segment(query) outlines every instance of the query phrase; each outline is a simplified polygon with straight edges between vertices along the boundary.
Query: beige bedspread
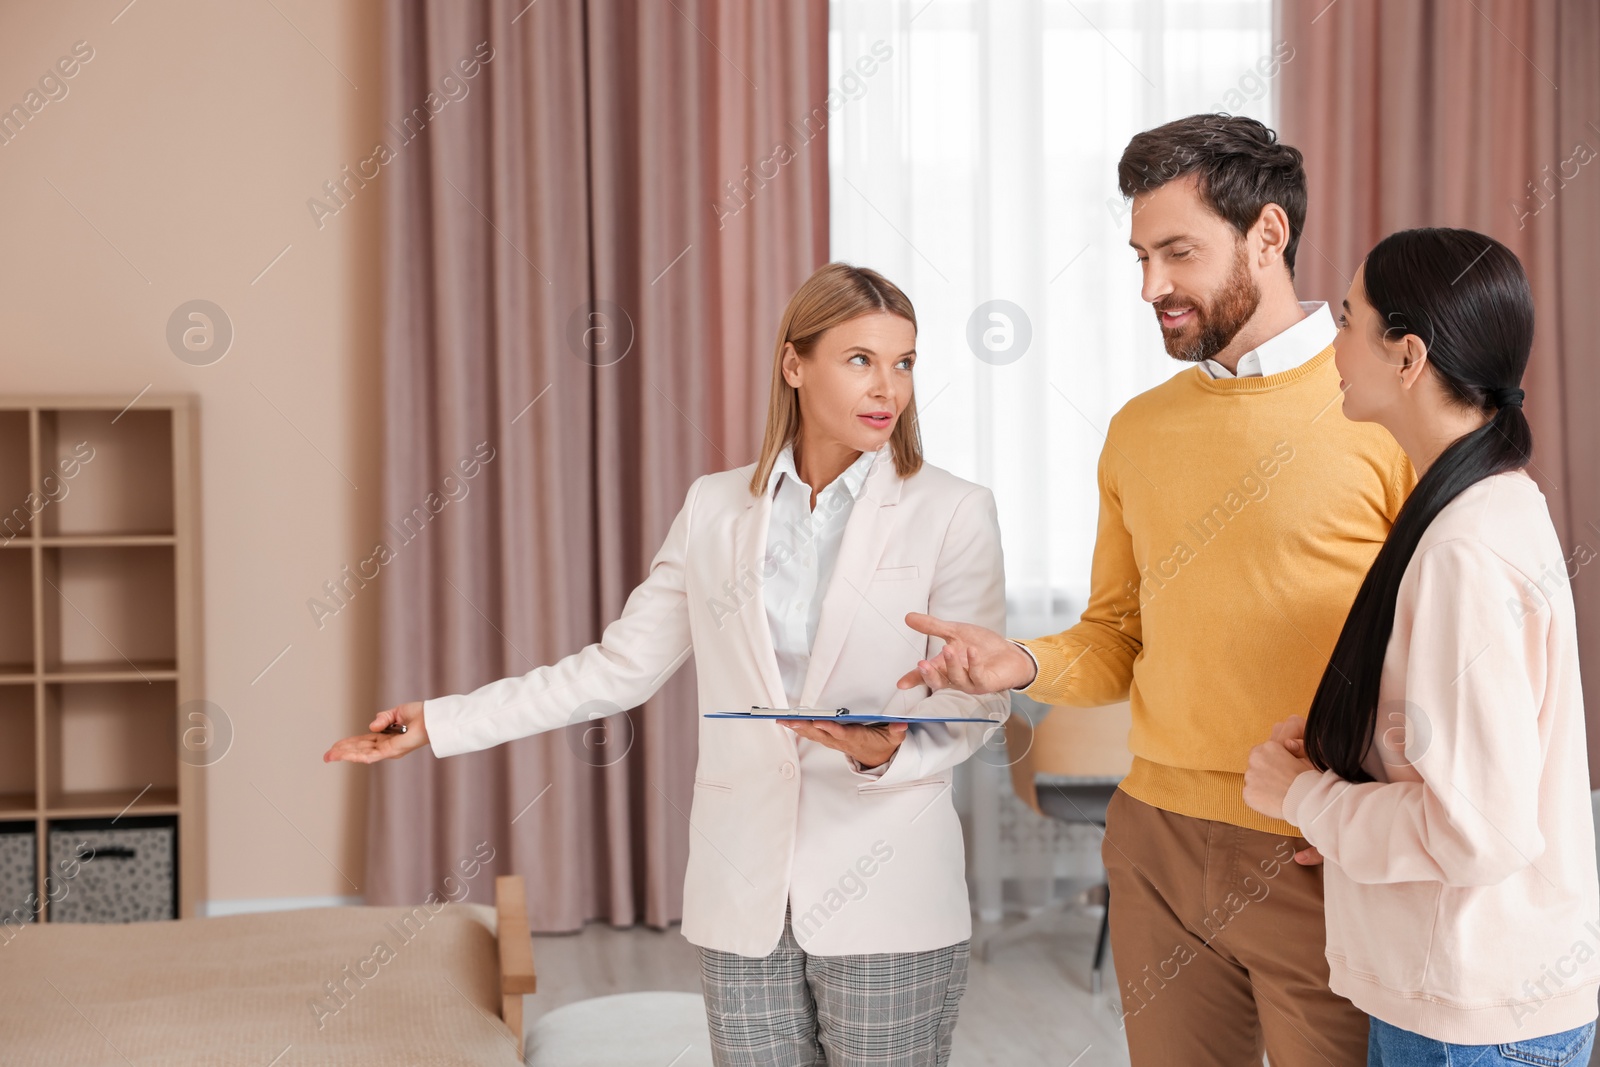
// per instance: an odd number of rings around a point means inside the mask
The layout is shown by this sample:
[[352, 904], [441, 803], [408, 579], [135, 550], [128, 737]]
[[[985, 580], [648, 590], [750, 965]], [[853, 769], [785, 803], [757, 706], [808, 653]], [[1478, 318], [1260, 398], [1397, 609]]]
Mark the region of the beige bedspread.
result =
[[32, 924], [0, 944], [0, 1064], [31, 1067], [200, 1067], [241, 1067], [519, 1065], [514, 1039], [499, 1017], [498, 971], [493, 909], [466, 904], [435, 908], [333, 908], [125, 925]]

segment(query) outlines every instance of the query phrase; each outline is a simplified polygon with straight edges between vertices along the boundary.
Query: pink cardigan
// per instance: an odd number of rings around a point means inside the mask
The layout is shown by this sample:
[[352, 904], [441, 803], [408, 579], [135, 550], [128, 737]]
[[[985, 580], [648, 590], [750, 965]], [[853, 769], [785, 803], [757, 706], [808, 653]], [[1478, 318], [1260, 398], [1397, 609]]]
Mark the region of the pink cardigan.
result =
[[1573, 605], [1565, 559], [1541, 491], [1520, 471], [1484, 479], [1449, 504], [1425, 533], [1403, 577], [1382, 674], [1375, 741], [1363, 764], [1377, 781], [1355, 785], [1332, 774], [1307, 771], [1291, 783], [1284, 814], [1324, 856], [1327, 948], [1332, 989], [1378, 1019], [1437, 1040], [1466, 1044], [1504, 1043], [1560, 1032], [1596, 1020], [1600, 976], [1600, 898]]

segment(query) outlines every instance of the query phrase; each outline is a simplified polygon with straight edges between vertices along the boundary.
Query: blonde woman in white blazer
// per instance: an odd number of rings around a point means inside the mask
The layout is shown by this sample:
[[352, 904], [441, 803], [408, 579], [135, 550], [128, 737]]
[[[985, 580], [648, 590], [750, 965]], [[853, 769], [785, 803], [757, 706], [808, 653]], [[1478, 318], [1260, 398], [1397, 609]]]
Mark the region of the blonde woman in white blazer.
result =
[[[759, 463], [697, 478], [644, 579], [598, 643], [520, 677], [495, 681], [469, 694], [410, 703], [377, 714], [367, 734], [337, 742], [324, 759], [373, 762], [431, 744], [438, 757], [468, 752], [571, 723], [574, 710], [594, 700], [629, 709], [643, 703], [692, 653], [697, 663], [699, 744], [682, 931], [700, 952], [716, 1064], [905, 1067], [946, 1064], [966, 970], [970, 922], [962, 833], [951, 798], [951, 773], [995, 728], [980, 724], [859, 725], [705, 719], [702, 713], [762, 706], [824, 708], [912, 717], [1006, 717], [1006, 696], [896, 689], [899, 678], [942, 646], [905, 624], [909, 612], [968, 619], [1000, 632], [1005, 615], [1001, 543], [991, 492], [923, 462], [914, 402], [915, 314], [905, 294], [876, 272], [834, 262], [818, 270], [791, 299], [779, 328], [766, 433]], [[398, 721], [405, 734], [379, 733]]]

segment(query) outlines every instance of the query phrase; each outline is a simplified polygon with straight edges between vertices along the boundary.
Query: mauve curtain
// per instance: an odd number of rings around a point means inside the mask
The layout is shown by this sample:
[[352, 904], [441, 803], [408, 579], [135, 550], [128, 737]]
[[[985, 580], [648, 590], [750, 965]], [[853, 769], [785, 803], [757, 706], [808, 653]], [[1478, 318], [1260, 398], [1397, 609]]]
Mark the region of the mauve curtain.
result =
[[[788, 296], [827, 255], [826, 130], [826, 2], [769, 4], [730, 0], [508, 0], [391, 0], [387, 6], [385, 100], [393, 158], [384, 165], [384, 513], [392, 559], [383, 566], [379, 696], [384, 705], [458, 692], [556, 660], [596, 640], [646, 571], [694, 476], [754, 461], [763, 425], [775, 327]], [[371, 768], [366, 893], [368, 903], [417, 902], [430, 892], [488, 902], [492, 873], [525, 874], [535, 930], [572, 930], [591, 918], [662, 926], [680, 917], [697, 728], [692, 661], [641, 709], [443, 761], [426, 752]]]
[[[1531, 472], [1548, 497], [1573, 577], [1585, 690], [1600, 708], [1600, 581], [1592, 562], [1600, 559], [1600, 360], [1596, 355], [1600, 308], [1595, 289], [1600, 277], [1600, 2], [1585, 0], [1282, 0], [1279, 25], [1295, 56], [1281, 70], [1279, 133], [1305, 153], [1311, 205], [1296, 268], [1301, 299], [1342, 300], [1350, 277], [1371, 245], [1391, 231], [1418, 226], [1461, 226], [1492, 235], [1517, 253], [1529, 273], [1536, 304], [1536, 340], [1525, 384], [1525, 409], [1537, 442]], [[1600, 720], [1589, 716], [1590, 766], [1600, 769]]]

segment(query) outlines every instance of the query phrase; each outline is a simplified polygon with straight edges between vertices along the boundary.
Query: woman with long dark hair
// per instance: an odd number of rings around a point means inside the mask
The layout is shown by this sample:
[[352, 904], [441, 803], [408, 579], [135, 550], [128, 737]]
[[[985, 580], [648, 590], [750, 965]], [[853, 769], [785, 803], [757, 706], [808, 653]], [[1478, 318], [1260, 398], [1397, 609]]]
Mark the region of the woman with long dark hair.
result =
[[1368, 1065], [1539, 1063], [1585, 1065], [1593, 1048], [1600, 970], [1600, 900], [1570, 573], [1543, 495], [1525, 471], [1533, 450], [1520, 384], [1531, 350], [1534, 317], [1529, 284], [1514, 253], [1488, 236], [1461, 229], [1415, 229], [1392, 234], [1374, 247], [1350, 285], [1335, 346], [1346, 417], [1384, 425], [1407, 452], [1421, 477], [1358, 592], [1305, 720], [1290, 718], [1250, 754], [1243, 799], [1258, 811], [1294, 823], [1325, 861], [1327, 946], [1332, 988], [1371, 1016]]

